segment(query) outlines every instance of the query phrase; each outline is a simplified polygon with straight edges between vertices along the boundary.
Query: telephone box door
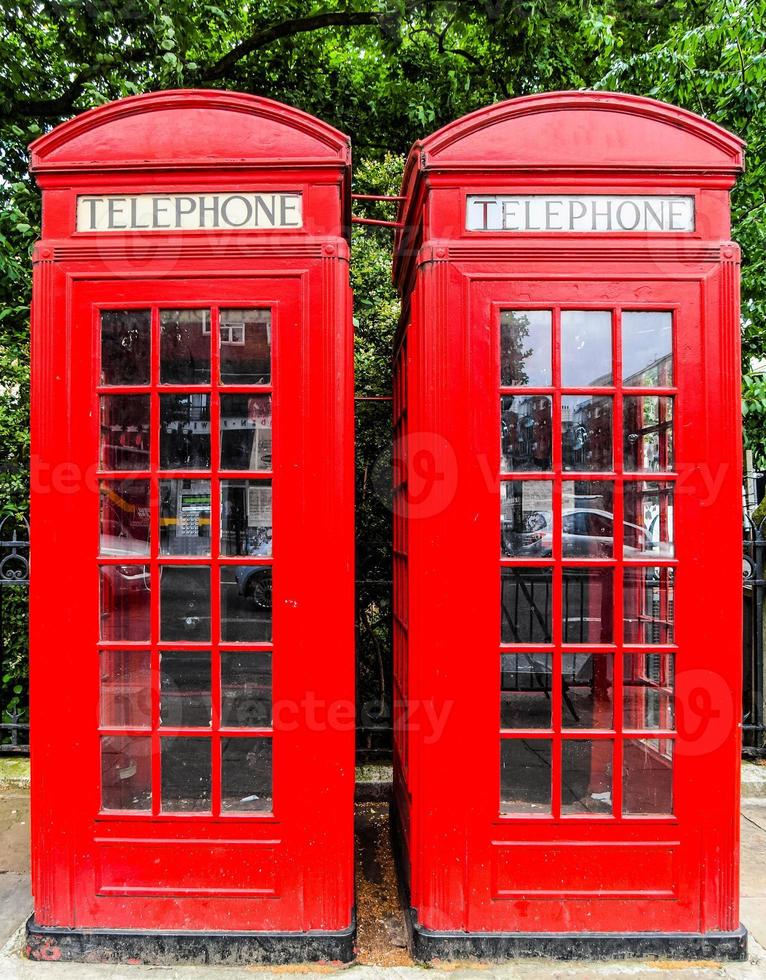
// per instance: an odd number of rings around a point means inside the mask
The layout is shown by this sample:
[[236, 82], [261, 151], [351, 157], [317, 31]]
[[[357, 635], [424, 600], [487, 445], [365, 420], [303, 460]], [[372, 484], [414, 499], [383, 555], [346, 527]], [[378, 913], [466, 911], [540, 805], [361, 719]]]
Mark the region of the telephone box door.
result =
[[325, 554], [334, 523], [328, 447], [337, 395], [325, 372], [327, 338], [310, 329], [304, 303], [306, 274], [259, 274], [250, 269], [246, 274], [179, 279], [77, 279], [72, 288], [71, 387], [80, 400], [75, 425], [60, 422], [69, 457], [91, 483], [85, 492], [68, 495], [61, 517], [83, 542], [76, 589], [70, 591], [68, 630], [79, 638], [78, 655], [69, 661], [70, 720], [82, 765], [66, 774], [77, 808], [68, 815], [78, 842], [73, 906], [65, 911], [66, 895], [54, 892], [56, 922], [68, 917], [79, 925], [161, 929], [244, 930], [337, 929], [347, 925], [353, 900], [350, 888], [327, 889], [320, 862], [345, 862], [344, 834], [336, 835], [337, 822], [306, 818], [313, 805], [341, 791], [335, 782], [345, 729], [326, 724], [306, 725], [302, 712], [307, 694], [325, 706], [346, 689], [342, 668], [316, 645], [331, 643], [341, 612], [318, 584], [332, 574], [333, 558]]
[[[722, 565], [736, 560], [720, 543], [719, 507], [730, 513], [737, 482], [730, 465], [718, 466], [717, 416], [706, 400], [722, 391], [711, 330], [705, 330], [705, 294], [699, 283], [639, 275], [626, 281], [593, 276], [586, 281], [475, 279], [471, 288], [472, 437], [497, 480], [482, 546], [487, 560], [471, 565], [471, 595], [478, 649], [497, 649], [497, 660], [472, 659], [471, 675], [478, 691], [495, 691], [492, 712], [476, 712], [476, 737], [471, 748], [477, 800], [470, 831], [468, 929], [516, 932], [614, 930], [697, 932], [706, 928], [699, 897], [707, 870], [700, 877], [701, 787], [725, 783], [728, 763], [717, 751], [728, 736], [730, 718], [717, 720], [701, 741], [694, 704], [685, 687], [734, 668], [721, 666], [714, 626], [718, 580], [694, 560], [700, 549], [718, 549]], [[716, 691], [723, 714], [732, 689], [720, 678]]]

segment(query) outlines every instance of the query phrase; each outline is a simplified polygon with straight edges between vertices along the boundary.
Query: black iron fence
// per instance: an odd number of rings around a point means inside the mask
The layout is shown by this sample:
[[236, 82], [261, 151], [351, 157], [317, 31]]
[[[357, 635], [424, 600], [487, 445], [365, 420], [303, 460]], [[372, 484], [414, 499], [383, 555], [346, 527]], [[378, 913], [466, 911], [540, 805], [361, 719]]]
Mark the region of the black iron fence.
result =
[[29, 748], [29, 712], [27, 675], [28, 643], [29, 526], [23, 515], [8, 515], [0, 521], [0, 678], [0, 754], [26, 754]]
[[766, 717], [764, 699], [764, 592], [766, 587], [765, 566], [766, 558], [766, 473], [745, 473], [743, 484], [743, 593], [744, 615], [743, 651], [743, 755], [766, 755]]
[[[9, 515], [0, 522], [0, 754], [27, 753], [29, 742], [29, 714], [27, 678], [27, 606], [29, 575], [29, 525], [22, 515]], [[766, 597], [766, 473], [746, 473], [743, 483], [743, 593], [744, 615], [743, 652], [743, 754], [751, 756], [766, 756], [766, 698], [764, 689], [764, 601]], [[360, 763], [389, 760], [391, 749], [391, 711], [392, 691], [390, 643], [390, 578], [364, 579], [357, 582], [358, 694], [360, 705], [357, 721], [357, 749]], [[547, 583], [525, 582], [526, 589], [513, 582], [514, 603], [530, 600], [529, 588], [539, 586], [547, 592]], [[545, 623], [551, 612], [546, 601], [534, 603]], [[508, 583], [504, 583], [504, 611], [509, 609]], [[523, 619], [516, 608], [511, 620]], [[582, 589], [583, 584], [572, 582], [572, 587]]]

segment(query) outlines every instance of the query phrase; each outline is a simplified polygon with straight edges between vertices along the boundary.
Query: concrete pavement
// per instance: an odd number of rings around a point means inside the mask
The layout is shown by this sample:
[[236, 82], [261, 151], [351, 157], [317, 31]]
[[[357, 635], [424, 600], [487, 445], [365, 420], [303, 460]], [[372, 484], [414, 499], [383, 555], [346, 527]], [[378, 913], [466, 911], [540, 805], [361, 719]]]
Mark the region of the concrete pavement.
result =
[[[0, 945], [0, 980], [233, 980], [284, 980], [285, 975], [308, 980], [342, 973], [349, 980], [423, 980], [424, 968], [413, 963], [401, 945], [401, 932], [395, 927], [394, 886], [387, 855], [388, 843], [385, 821], [381, 817], [386, 804], [370, 804], [360, 810], [359, 856], [357, 869], [360, 928], [360, 955], [358, 963], [343, 967], [310, 965], [274, 968], [189, 966], [165, 967], [27, 961], [22, 955], [24, 941], [23, 924], [31, 909], [28, 868], [28, 799], [23, 772], [9, 779], [4, 776], [0, 761]], [[520, 960], [505, 964], [437, 964], [428, 968], [428, 980], [562, 980], [608, 977], [635, 980], [707, 980], [721, 977], [742, 980], [766, 979], [766, 766], [746, 765], [742, 814], [742, 920], [750, 932], [750, 959], [746, 964], [622, 961], [561, 963], [547, 960]], [[386, 935], [391, 941], [386, 949]]]

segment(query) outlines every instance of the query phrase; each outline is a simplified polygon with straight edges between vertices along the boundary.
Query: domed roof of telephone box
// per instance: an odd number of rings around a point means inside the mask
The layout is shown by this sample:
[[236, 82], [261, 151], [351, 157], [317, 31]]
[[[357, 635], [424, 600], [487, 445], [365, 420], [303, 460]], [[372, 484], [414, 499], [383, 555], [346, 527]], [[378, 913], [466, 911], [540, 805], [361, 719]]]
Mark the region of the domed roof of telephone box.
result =
[[31, 145], [31, 168], [34, 173], [104, 170], [146, 170], [262, 167], [282, 170], [297, 167], [347, 167], [350, 163], [350, 143], [348, 137], [322, 121], [291, 106], [250, 94], [218, 90], [173, 90], [135, 96], [111, 102], [85, 112], [53, 129]]

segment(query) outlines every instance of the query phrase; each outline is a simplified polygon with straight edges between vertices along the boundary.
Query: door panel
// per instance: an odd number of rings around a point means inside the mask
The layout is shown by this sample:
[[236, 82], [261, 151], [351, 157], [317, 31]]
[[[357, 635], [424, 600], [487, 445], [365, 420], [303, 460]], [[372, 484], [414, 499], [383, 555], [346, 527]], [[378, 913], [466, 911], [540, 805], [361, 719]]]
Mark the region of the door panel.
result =
[[684, 638], [693, 636], [693, 598], [703, 576], [688, 558], [690, 541], [705, 528], [696, 497], [683, 493], [682, 474], [697, 463], [700, 446], [688, 428], [703, 349], [698, 286], [686, 282], [540, 281], [479, 281], [472, 284], [470, 309], [475, 337], [490, 323], [489, 344], [473, 347], [471, 373], [476, 406], [494, 388], [494, 408], [473, 415], [473, 440], [496, 474], [498, 534], [493, 556], [485, 534], [487, 570], [476, 587], [489, 595], [481, 608], [494, 629], [499, 663], [493, 670], [498, 712], [477, 724], [481, 777], [493, 790], [478, 802], [471, 831], [468, 930], [541, 931], [698, 929], [700, 920], [698, 875], [699, 841], [689, 818], [695, 804], [687, 788], [696, 764], [676, 748], [674, 673], [699, 663], [705, 653]]
[[[315, 811], [313, 832], [305, 823], [305, 800], [321, 801], [335, 769], [333, 733], [308, 732], [297, 711], [308, 685], [319, 700], [336, 697], [341, 667], [329, 657], [320, 673], [305, 660], [321, 626], [304, 548], [314, 526], [306, 498], [306, 473], [327, 482], [310, 440], [327, 441], [332, 418], [311, 414], [317, 377], [304, 370], [312, 356], [299, 275], [264, 278], [248, 276], [170, 281], [78, 282], [73, 291], [73, 386], [93, 393], [90, 412], [72, 419], [74, 451], [94, 490], [76, 497], [71, 512], [86, 544], [77, 571], [84, 581], [72, 624], [84, 641], [72, 666], [89, 721], [96, 717], [100, 727], [81, 726], [81, 809], [75, 911], [78, 924], [195, 929], [256, 929], [336, 928], [341, 924], [328, 903], [316, 911], [304, 905], [304, 873], [312, 836], [335, 848], [327, 808]], [[289, 725], [280, 728], [273, 706], [293, 706]], [[329, 625], [337, 623], [331, 598], [324, 609]], [[312, 772], [304, 773], [304, 760], [313, 759]]]

